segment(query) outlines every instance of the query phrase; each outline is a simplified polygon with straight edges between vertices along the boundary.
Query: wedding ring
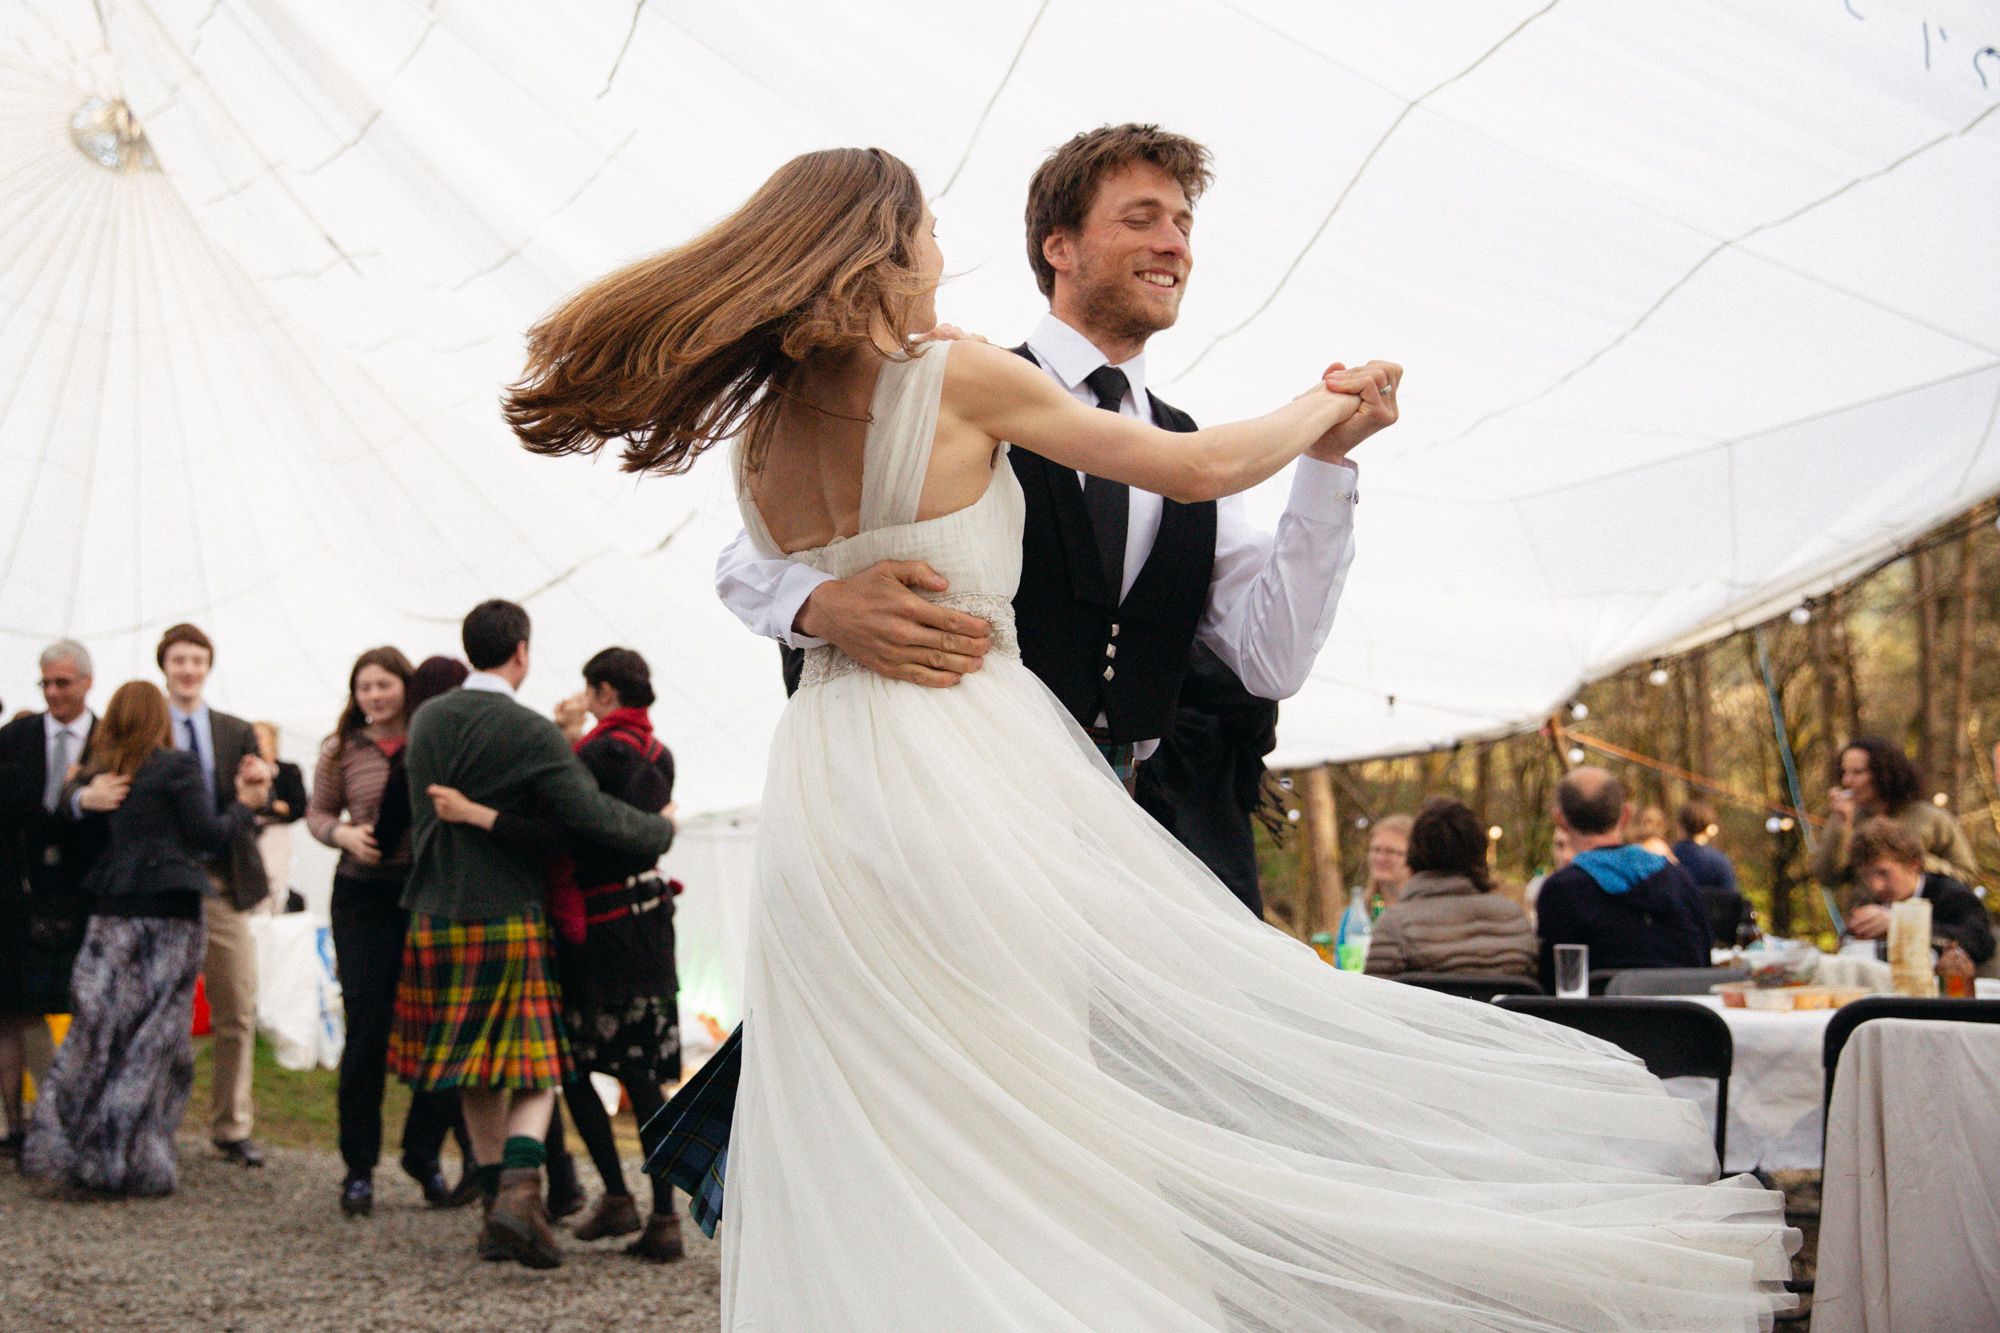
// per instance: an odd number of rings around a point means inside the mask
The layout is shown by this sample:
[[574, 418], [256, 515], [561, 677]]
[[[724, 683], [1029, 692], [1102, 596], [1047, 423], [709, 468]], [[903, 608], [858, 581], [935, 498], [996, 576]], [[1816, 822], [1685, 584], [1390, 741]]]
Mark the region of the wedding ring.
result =
[[1383, 396], [1394, 395], [1396, 386], [1392, 383], [1384, 386], [1380, 391]]

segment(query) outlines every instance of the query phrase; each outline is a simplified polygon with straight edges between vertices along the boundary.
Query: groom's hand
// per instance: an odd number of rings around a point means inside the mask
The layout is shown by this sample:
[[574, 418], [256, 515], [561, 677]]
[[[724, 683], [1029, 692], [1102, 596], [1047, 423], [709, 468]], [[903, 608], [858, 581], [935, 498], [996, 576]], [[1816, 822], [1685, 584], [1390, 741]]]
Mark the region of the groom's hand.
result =
[[1360, 399], [1360, 409], [1316, 441], [1306, 455], [1325, 462], [1339, 463], [1345, 461], [1349, 452], [1373, 434], [1395, 423], [1399, 416], [1397, 392], [1404, 372], [1402, 366], [1383, 361], [1370, 361], [1363, 366], [1350, 369], [1336, 363], [1328, 369], [1328, 385], [1340, 392], [1356, 393]]
[[882, 561], [850, 578], [825, 582], [810, 595], [796, 618], [795, 627], [806, 635], [827, 640], [868, 669], [886, 677], [933, 687], [956, 685], [964, 675], [979, 670], [991, 645], [991, 627], [985, 620], [935, 604], [911, 590], [944, 593], [949, 583], [925, 562]]

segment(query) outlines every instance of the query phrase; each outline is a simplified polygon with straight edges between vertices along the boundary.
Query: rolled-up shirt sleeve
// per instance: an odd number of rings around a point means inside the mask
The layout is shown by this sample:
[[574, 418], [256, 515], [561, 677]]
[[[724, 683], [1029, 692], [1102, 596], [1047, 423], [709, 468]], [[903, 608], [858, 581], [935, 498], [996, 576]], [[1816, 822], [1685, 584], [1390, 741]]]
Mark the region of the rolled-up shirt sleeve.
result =
[[1358, 471], [1350, 464], [1332, 464], [1302, 457], [1296, 466], [1290, 496], [1274, 533], [1261, 532], [1250, 523], [1239, 495], [1218, 503], [1216, 547], [1208, 605], [1197, 634], [1256, 696], [1276, 700], [1290, 697], [1304, 685], [1317, 654], [1329, 636], [1354, 552], [1354, 512], [1358, 494]]
[[793, 631], [793, 625], [808, 596], [834, 576], [793, 560], [761, 554], [745, 530], [741, 532], [718, 556], [715, 572], [716, 592], [726, 608], [754, 633], [802, 649], [820, 646], [826, 641]]

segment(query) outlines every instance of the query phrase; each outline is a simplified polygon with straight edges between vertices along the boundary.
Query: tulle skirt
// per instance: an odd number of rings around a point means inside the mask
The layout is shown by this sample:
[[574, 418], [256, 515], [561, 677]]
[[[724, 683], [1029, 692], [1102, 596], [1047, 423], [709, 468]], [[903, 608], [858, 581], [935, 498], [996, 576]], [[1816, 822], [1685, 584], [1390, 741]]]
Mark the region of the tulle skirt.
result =
[[746, 1043], [723, 1228], [725, 1326], [762, 1333], [831, 1330], [1231, 1330], [1284, 1333], [1312, 1330], [1728, 1330], [1767, 1327], [1797, 1242], [1776, 1196], [1743, 1177], [1718, 1183], [1709, 1125], [1628, 1056], [1591, 1038], [1490, 1006], [1329, 968], [1309, 949], [1256, 919], [1130, 800], [1079, 729], [1019, 659], [998, 654], [956, 688], [936, 692], [854, 671], [800, 691], [776, 736], [765, 798], [746, 986]]

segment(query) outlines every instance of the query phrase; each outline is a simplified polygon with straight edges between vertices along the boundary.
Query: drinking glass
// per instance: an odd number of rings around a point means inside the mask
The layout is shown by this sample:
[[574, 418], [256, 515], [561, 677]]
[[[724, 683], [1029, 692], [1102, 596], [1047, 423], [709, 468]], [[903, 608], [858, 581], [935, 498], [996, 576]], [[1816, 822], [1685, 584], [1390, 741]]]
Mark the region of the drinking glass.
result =
[[1558, 998], [1586, 998], [1589, 993], [1589, 977], [1588, 946], [1581, 944], [1557, 944], [1555, 948], [1555, 993]]

